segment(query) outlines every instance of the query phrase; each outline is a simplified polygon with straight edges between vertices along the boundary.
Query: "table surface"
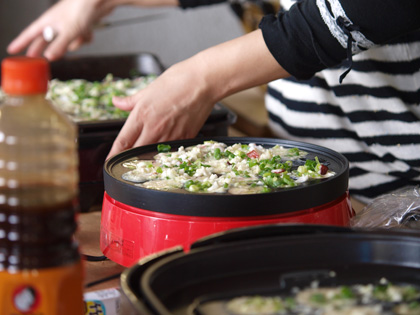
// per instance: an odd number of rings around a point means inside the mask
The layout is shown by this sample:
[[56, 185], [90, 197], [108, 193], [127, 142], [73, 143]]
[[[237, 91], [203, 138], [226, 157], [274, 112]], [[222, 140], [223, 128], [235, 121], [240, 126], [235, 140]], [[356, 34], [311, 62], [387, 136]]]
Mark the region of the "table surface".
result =
[[[101, 211], [94, 211], [96, 212], [82, 213], [78, 215], [78, 230], [76, 234], [76, 238], [78, 241], [81, 254], [96, 256], [103, 256], [99, 246], [100, 229]], [[108, 277], [120, 273], [126, 269], [126, 268], [108, 259], [103, 261], [84, 261], [85, 269], [85, 285]], [[118, 287], [120, 286], [120, 282], [119, 277], [109, 281], [103, 282], [85, 289], [85, 292], [93, 291]]]

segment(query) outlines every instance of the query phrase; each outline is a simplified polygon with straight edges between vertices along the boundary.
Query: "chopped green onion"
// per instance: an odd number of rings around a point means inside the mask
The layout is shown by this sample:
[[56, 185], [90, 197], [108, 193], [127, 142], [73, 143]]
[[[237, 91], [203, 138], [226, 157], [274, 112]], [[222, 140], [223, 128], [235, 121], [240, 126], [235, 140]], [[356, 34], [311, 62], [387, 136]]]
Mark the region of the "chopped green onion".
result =
[[160, 152], [169, 152], [171, 150], [171, 146], [167, 144], [158, 144], [157, 147], [157, 151]]
[[217, 160], [221, 159], [222, 156], [220, 148], [216, 148], [214, 151], [214, 158]]
[[292, 148], [288, 150], [289, 157], [290, 156], [299, 156], [300, 152], [301, 151], [297, 148]]
[[324, 294], [320, 293], [315, 293], [310, 296], [310, 300], [313, 302], [317, 303], [318, 304], [325, 304], [327, 301], [327, 299]]

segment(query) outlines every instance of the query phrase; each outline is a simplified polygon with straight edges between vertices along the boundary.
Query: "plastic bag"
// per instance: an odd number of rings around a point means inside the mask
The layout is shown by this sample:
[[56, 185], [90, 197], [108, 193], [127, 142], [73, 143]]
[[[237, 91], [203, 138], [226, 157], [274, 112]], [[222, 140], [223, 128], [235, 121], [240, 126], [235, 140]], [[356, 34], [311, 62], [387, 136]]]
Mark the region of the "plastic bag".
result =
[[350, 224], [353, 227], [372, 227], [395, 228], [403, 228], [420, 229], [420, 193], [419, 186], [408, 186], [395, 191], [389, 194], [386, 194], [376, 198], [362, 209], [356, 216], [351, 219]]

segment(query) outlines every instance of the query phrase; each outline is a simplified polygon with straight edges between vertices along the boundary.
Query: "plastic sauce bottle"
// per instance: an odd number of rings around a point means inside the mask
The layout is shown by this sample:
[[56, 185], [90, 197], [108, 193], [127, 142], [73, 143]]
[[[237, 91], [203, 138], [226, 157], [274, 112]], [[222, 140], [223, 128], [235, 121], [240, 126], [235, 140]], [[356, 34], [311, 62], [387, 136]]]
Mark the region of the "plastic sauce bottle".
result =
[[49, 63], [44, 58], [10, 57], [2, 61], [2, 88], [7, 96], [0, 106], [0, 314], [5, 315], [27, 314], [46, 315], [80, 315], [84, 313], [83, 294], [83, 272], [78, 247], [73, 237], [76, 227], [75, 217], [78, 203], [77, 138], [76, 126], [62, 113], [53, 107], [45, 98], [50, 72]]

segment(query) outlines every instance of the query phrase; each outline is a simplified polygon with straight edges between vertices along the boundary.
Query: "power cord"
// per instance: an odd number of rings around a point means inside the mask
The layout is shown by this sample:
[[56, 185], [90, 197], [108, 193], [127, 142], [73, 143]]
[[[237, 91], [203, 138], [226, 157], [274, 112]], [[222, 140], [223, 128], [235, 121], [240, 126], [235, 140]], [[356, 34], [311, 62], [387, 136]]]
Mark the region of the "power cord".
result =
[[86, 286], [84, 287], [88, 288], [104, 282], [119, 278], [121, 276], [121, 272], [114, 274], [104, 278], [93, 281], [84, 285]]
[[96, 256], [84, 254], [81, 254], [82, 259], [86, 260], [87, 261], [97, 262], [100, 261], [104, 261], [108, 259], [105, 255], [100, 256]]

